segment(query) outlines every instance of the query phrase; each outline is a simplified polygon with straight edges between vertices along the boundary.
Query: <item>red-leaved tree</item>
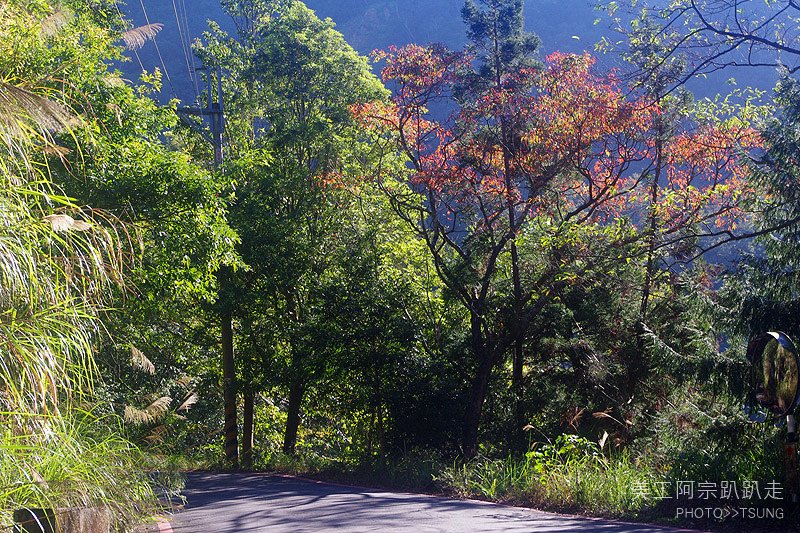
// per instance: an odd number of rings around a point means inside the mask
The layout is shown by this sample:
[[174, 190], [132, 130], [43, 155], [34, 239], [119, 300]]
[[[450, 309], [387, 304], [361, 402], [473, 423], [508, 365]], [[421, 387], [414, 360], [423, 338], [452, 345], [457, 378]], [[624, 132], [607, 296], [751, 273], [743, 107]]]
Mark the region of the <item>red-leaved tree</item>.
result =
[[[351, 111], [386, 156], [399, 150], [407, 159], [411, 178], [391, 179], [388, 165], [379, 164], [371, 175], [389, 195], [396, 209], [426, 243], [441, 280], [464, 307], [469, 316], [471, 349], [475, 364], [463, 422], [462, 448], [466, 457], [476, 454], [481, 413], [493, 370], [513, 354], [514, 387], [522, 374], [524, 337], [541, 311], [570, 284], [599, 269], [602, 261], [622, 261], [692, 237], [719, 234], [742, 219], [741, 205], [748, 191], [741, 154], [758, 141], [752, 131], [741, 123], [689, 124], [668, 139], [659, 136], [660, 108], [644, 99], [631, 97], [614, 74], [597, 75], [590, 55], [551, 54], [542, 66], [524, 66], [498, 73], [493, 83], [475, 83], [474, 57], [435, 46], [412, 45], [375, 54], [385, 63], [381, 76], [394, 93], [390, 101], [355, 106]], [[517, 250], [524, 242], [525, 258]]]

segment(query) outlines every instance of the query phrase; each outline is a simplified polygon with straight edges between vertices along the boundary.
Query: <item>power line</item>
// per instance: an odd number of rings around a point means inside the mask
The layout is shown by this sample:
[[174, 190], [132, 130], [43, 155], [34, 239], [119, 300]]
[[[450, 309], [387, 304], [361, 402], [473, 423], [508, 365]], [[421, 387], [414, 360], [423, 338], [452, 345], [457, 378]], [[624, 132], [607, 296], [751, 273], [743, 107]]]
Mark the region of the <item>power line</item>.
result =
[[[175, 0], [172, 0], [173, 9], [181, 43], [181, 47], [189, 75], [189, 78], [194, 88], [196, 87], [192, 63], [190, 59], [191, 54], [187, 45], [188, 32], [184, 35], [183, 25], [179, 14], [179, 10]], [[195, 93], [196, 99], [199, 99], [199, 94]]]
[[[171, 95], [176, 98], [177, 96], [175, 89], [167, 69], [158, 45], [156, 38], [153, 38], [153, 43], [159, 59], [162, 68], [171, 90]], [[151, 25], [150, 21], [145, 8], [143, 0], [139, 0], [147, 25]]]
[[179, 36], [181, 43], [181, 47], [184, 58], [186, 62], [187, 69], [189, 72], [190, 79], [192, 75], [191, 68], [186, 52], [186, 44], [183, 31], [182, 23], [179, 16], [176, 1], [172, 0], [173, 11], [178, 31]]
[[185, 0], [180, 0], [182, 11], [184, 27], [184, 34], [186, 35], [187, 43], [187, 50], [192, 61], [192, 67], [194, 87], [196, 98], [196, 102], [199, 102], [200, 98], [199, 81], [199, 77], [194, 66], [194, 55], [191, 47], [190, 32], [188, 20], [188, 13], [186, 7]]
[[[134, 48], [130, 48], [130, 51], [132, 51], [137, 61], [140, 66], [142, 72], [145, 72], [146, 70], [142, 61], [136, 49]], [[125, 17], [119, 7], [117, 1], [114, 1], [113, 4], [119, 16], [121, 21], [126, 21]]]

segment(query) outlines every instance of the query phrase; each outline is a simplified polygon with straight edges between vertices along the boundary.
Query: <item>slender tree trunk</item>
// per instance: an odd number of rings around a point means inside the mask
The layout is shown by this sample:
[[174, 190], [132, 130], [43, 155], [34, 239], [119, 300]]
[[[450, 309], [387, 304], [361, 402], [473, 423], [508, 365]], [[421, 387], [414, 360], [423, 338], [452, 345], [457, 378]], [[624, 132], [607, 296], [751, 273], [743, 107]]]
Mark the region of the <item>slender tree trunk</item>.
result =
[[374, 408], [370, 414], [370, 420], [367, 429], [367, 441], [366, 445], [367, 457], [372, 458], [373, 446], [373, 440], [375, 432], [376, 420], [376, 411]]
[[523, 342], [518, 337], [514, 344], [514, 348], [512, 370], [512, 385], [514, 401], [512, 447], [517, 451], [523, 451], [526, 446], [524, 428], [527, 422], [525, 410], [523, 366], [524, 365]]
[[224, 443], [226, 460], [231, 467], [238, 468], [239, 464], [238, 449], [237, 397], [236, 389], [234, 351], [233, 342], [232, 313], [228, 307], [220, 314], [223, 363], [223, 389], [224, 411]]
[[378, 404], [377, 411], [377, 427], [378, 433], [379, 451], [381, 462], [382, 463], [386, 460], [386, 439], [384, 423], [384, 415], [382, 402]]
[[286, 425], [283, 444], [283, 453], [294, 456], [300, 420], [301, 407], [304, 391], [304, 385], [301, 379], [295, 379], [290, 386]]
[[[507, 203], [507, 211], [509, 230], [513, 235], [510, 241], [510, 249], [512, 272], [513, 294], [513, 313], [514, 317], [513, 332], [514, 340], [512, 358], [512, 374], [513, 422], [511, 443], [512, 449], [521, 451], [525, 446], [525, 436], [523, 428], [526, 424], [525, 415], [523, 370], [524, 364], [524, 341], [525, 333], [521, 325], [522, 305], [522, 284], [520, 270], [520, 262], [516, 242], [517, 222], [516, 218], [515, 207], [511, 199], [515, 187], [512, 163], [513, 153], [513, 135], [504, 118], [501, 122], [501, 134], [504, 165], [505, 183], [508, 198]], [[496, 86], [501, 87], [499, 75]]]
[[473, 458], [478, 452], [478, 434], [482, 411], [488, 390], [489, 382], [494, 365], [494, 361], [480, 328], [480, 318], [472, 316], [472, 349], [478, 361], [478, 368], [472, 382], [466, 408], [462, 432], [462, 447], [465, 458]]
[[375, 406], [374, 410], [376, 421], [376, 430], [381, 462], [383, 462], [385, 458], [386, 447], [383, 414], [382, 382], [381, 373], [381, 369], [379, 365], [375, 365], [373, 371], [373, 399]]
[[626, 366], [627, 370], [627, 388], [633, 395], [637, 388], [637, 384], [645, 366], [644, 357], [645, 344], [644, 339], [644, 330], [647, 318], [652, 288], [656, 273], [656, 249], [658, 238], [658, 225], [655, 211], [658, 200], [659, 183], [661, 176], [663, 161], [663, 143], [664, 127], [660, 119], [657, 125], [656, 154], [655, 167], [650, 191], [649, 238], [645, 277], [640, 305], [639, 319], [636, 325], [637, 345], [637, 352], [634, 360], [629, 362]]
[[[522, 325], [522, 310], [521, 306], [522, 298], [522, 292], [518, 253], [515, 241], [511, 240], [512, 275], [514, 290], [514, 338], [512, 360], [512, 378], [513, 412], [513, 423], [511, 444], [513, 450], [522, 451], [525, 446], [525, 433], [523, 428], [526, 424], [524, 396], [524, 379], [523, 375], [524, 359], [524, 333]], [[515, 222], [513, 207], [509, 206], [509, 223], [513, 229]]]
[[248, 390], [243, 395], [243, 424], [242, 447], [242, 467], [246, 470], [252, 470], [253, 466], [254, 421], [255, 394]]
[[646, 267], [646, 274], [640, 306], [640, 317], [643, 322], [646, 319], [653, 280], [655, 275], [655, 254], [657, 242], [657, 220], [655, 211], [658, 200], [658, 190], [661, 173], [662, 165], [663, 144], [661, 139], [662, 135], [662, 128], [659, 124], [657, 131], [658, 137], [656, 144], [656, 161], [650, 195], [650, 206], [651, 210], [649, 224], [649, 242]]
[[491, 375], [493, 364], [489, 357], [485, 355], [481, 358], [478, 370], [472, 382], [470, 393], [468, 400], [463, 429], [463, 438], [462, 445], [465, 458], [473, 458], [477, 454], [478, 448], [478, 433], [483, 406], [487, 395], [489, 382]]

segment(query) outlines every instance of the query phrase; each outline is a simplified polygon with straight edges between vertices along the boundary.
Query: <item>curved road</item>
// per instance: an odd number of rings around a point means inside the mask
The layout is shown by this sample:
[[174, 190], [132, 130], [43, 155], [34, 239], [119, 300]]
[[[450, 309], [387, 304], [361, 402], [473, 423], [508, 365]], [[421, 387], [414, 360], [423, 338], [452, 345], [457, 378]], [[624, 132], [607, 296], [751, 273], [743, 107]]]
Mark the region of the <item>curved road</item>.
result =
[[448, 499], [433, 496], [388, 492], [382, 490], [337, 485], [267, 474], [229, 474], [193, 473], [188, 475], [186, 490], [187, 504], [185, 509], [175, 514], [171, 526], [175, 533], [306, 532], [405, 532], [412, 533], [435, 532], [574, 532], [607, 533], [674, 532], [678, 530], [653, 526], [558, 515], [522, 508], [515, 508], [477, 501]]

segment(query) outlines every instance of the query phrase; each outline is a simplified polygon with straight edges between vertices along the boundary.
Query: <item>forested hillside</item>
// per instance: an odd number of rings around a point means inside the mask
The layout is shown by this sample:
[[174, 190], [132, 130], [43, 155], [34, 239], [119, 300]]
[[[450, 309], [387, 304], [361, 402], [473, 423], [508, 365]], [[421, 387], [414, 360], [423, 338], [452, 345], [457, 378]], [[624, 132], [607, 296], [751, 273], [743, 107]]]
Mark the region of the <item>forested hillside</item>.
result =
[[[460, 13], [461, 0], [396, 0], [390, 1], [368, 0], [310, 0], [305, 4], [321, 18], [330, 18], [354, 49], [363, 55], [393, 45], [440, 42], [453, 47], [461, 47], [466, 40]], [[187, 3], [188, 15], [183, 30], [179, 31], [175, 12], [183, 14], [182, 3], [178, 1], [176, 10], [171, 3], [154, 0], [130, 1], [121, 7], [137, 26], [158, 22], [165, 25], [156, 40], [160, 44], [161, 59], [153, 43], [146, 43], [138, 53], [144, 66], [149, 70], [163, 63], [173, 79], [174, 90], [166, 84], [162, 97], [167, 99], [176, 95], [189, 103], [195, 96], [181, 49], [181, 36], [188, 42], [198, 38], [207, 30], [207, 20], [217, 21], [226, 31], [234, 31], [233, 22], [218, 0], [198, 0]], [[634, 16], [625, 10], [615, 12], [612, 17], [603, 7], [606, 3], [589, 0], [539, 0], [525, 4], [525, 25], [542, 39], [541, 53], [557, 51], [580, 53], [585, 51], [594, 52], [596, 46], [604, 37], [613, 43], [625, 39], [615, 31], [614, 18], [629, 19]], [[734, 76], [740, 85], [769, 90], [777, 79], [774, 69], [735, 69], [690, 82], [692, 89], [701, 96], [713, 96], [728, 89], [727, 81]], [[130, 79], [136, 79], [141, 69], [137, 60], [132, 57], [122, 68]], [[600, 57], [600, 61], [608, 68], [620, 68], [624, 64], [615, 53]], [[762, 10], [762, 5], [753, 5], [749, 9]], [[665, 1], [654, 5], [666, 5]]]

